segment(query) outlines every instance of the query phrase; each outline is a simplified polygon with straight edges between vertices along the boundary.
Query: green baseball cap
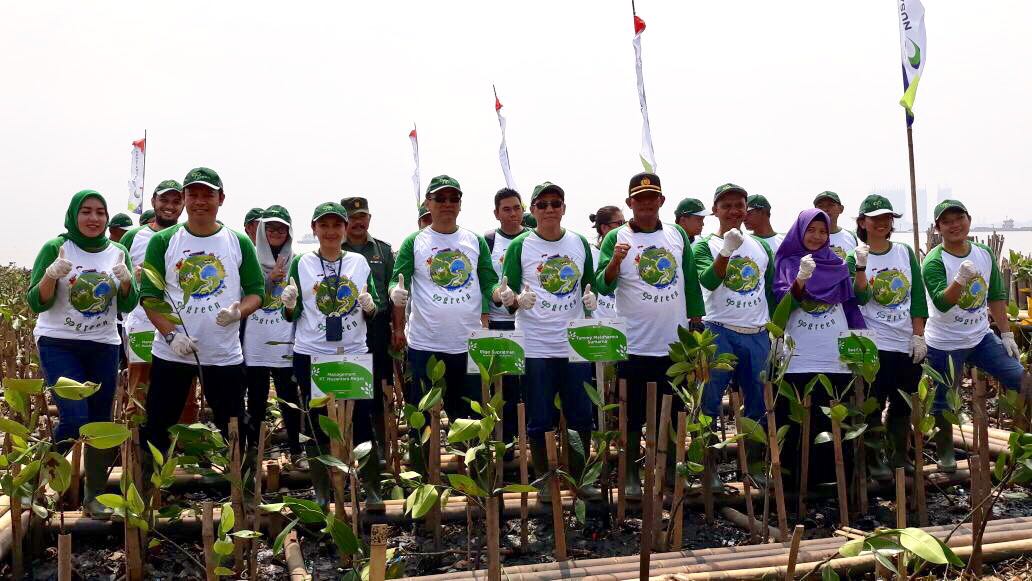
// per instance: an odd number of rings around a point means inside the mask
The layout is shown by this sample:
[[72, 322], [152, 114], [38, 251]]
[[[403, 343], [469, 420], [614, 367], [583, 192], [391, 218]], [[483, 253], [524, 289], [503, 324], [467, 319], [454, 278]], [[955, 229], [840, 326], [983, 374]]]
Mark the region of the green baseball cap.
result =
[[895, 218], [899, 218], [903, 216], [895, 212], [889, 200], [883, 196], [875, 194], [871, 194], [864, 199], [860, 206], [860, 216], [874, 217], [887, 214], [891, 214]]
[[947, 199], [937, 205], [934, 209], [934, 220], [938, 221], [941, 215], [947, 211], [953, 209], [957, 209], [969, 214], [969, 213], [965, 205], [959, 201], [951, 199]]
[[635, 174], [630, 180], [628, 191], [629, 198], [639, 193], [652, 192], [662, 194], [661, 183], [658, 175], [646, 172]]
[[173, 191], [182, 193], [182, 186], [175, 180], [165, 180], [159, 183], [155, 189], [152, 195], [159, 196], [169, 191]]
[[116, 228], [127, 229], [132, 227], [133, 223], [130, 217], [124, 213], [119, 213], [110, 218], [108, 224], [108, 228]]
[[533, 228], [537, 228], [537, 221], [535, 217], [529, 212], [525, 212], [522, 219], [521, 223], [524, 227]]
[[139, 223], [141, 226], [149, 223], [154, 220], [155, 216], [155, 210], [149, 209], [144, 211], [141, 215], [139, 219]]
[[363, 197], [346, 197], [341, 200], [341, 204], [348, 212], [349, 216], [355, 216], [361, 214], [369, 214], [369, 208], [367, 199]]
[[279, 205], [272, 205], [263, 211], [262, 217], [263, 221], [278, 222], [288, 225], [291, 225], [291, 218], [287, 209]]
[[202, 167], [198, 167], [189, 171], [183, 181], [183, 187], [185, 188], [196, 184], [201, 185], [205, 185], [213, 189], [219, 190], [223, 189], [222, 181], [218, 174], [213, 169]]
[[426, 191], [426, 196], [430, 196], [439, 191], [447, 189], [455, 189], [461, 196], [462, 192], [458, 181], [446, 175], [440, 175], [431, 179]]
[[429, 214], [430, 214], [430, 212], [425, 204], [420, 204], [418, 208], [418, 214], [417, 218], [421, 218]]
[[747, 210], [758, 209], [771, 210], [771, 206], [768, 200], [762, 195], [756, 194], [747, 196]]
[[565, 200], [565, 191], [559, 186], [547, 181], [536, 186], [533, 191], [531, 196], [530, 203], [533, 204], [536, 199], [542, 195], [550, 193], [558, 195], [562, 200]]
[[819, 194], [814, 198], [813, 203], [815, 206], [821, 200], [827, 198], [833, 200], [836, 204], [842, 205], [841, 199], [837, 193], [830, 191], [824, 191]]
[[746, 190], [740, 186], [732, 183], [726, 183], [716, 188], [714, 195], [713, 202], [716, 203], [722, 196], [730, 194], [737, 194], [748, 199], [748, 194]]
[[249, 224], [254, 221], [261, 220], [265, 211], [261, 208], [256, 207], [251, 209], [245, 214], [244, 223], [245, 225]]
[[694, 198], [685, 198], [679, 202], [675, 210], [675, 218], [691, 215], [696, 216], [707, 216], [709, 213], [701, 201]]
[[314, 222], [324, 216], [332, 214], [336, 215], [347, 221], [348, 217], [348, 214], [345, 208], [337, 202], [325, 202], [316, 207], [313, 213], [311, 221]]

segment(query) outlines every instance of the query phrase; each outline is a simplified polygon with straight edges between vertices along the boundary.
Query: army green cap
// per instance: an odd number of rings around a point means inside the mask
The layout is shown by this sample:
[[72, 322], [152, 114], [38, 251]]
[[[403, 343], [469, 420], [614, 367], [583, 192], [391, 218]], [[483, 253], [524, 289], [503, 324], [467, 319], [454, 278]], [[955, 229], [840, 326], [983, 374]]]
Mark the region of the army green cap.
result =
[[771, 210], [771, 206], [768, 200], [762, 195], [756, 194], [747, 196], [747, 210], [758, 209]]
[[637, 194], [648, 192], [652, 192], [662, 194], [661, 183], [658, 175], [646, 172], [635, 174], [630, 180], [628, 190], [629, 198]]
[[864, 199], [860, 206], [860, 215], [863, 216], [873, 217], [887, 214], [891, 214], [895, 218], [899, 218], [903, 216], [895, 212], [890, 201], [883, 196], [875, 194], [871, 194]]
[[748, 194], [746, 190], [740, 186], [732, 183], [725, 183], [716, 188], [713, 199], [714, 204], [722, 197], [729, 194], [737, 194], [748, 199]]
[[314, 222], [324, 216], [332, 214], [339, 216], [346, 221], [348, 218], [348, 214], [345, 208], [340, 204], [336, 202], [325, 202], [316, 207], [311, 221]]
[[563, 200], [565, 200], [565, 191], [559, 186], [547, 181], [536, 186], [533, 191], [531, 196], [530, 203], [533, 204], [536, 199], [542, 195], [550, 193], [556, 194]]
[[287, 225], [291, 225], [291, 218], [287, 209], [279, 205], [272, 205], [264, 210], [262, 216], [263, 221], [275, 222], [279, 222]]
[[819, 194], [814, 198], [813, 203], [815, 206], [821, 200], [826, 198], [833, 200], [836, 204], [842, 205], [841, 199], [837, 193], [830, 191], [824, 191]]
[[214, 189], [222, 191], [223, 187], [222, 181], [218, 174], [213, 169], [202, 167], [198, 167], [189, 171], [183, 181], [183, 187], [185, 188], [191, 185], [205, 185]]
[[132, 220], [126, 213], [119, 213], [110, 218], [108, 224], [108, 228], [115, 228], [128, 229], [134, 226]]
[[695, 216], [705, 216], [709, 215], [709, 212], [700, 200], [693, 198], [685, 198], [679, 202], [675, 210], [675, 217], [677, 218], [690, 215]]
[[341, 204], [347, 211], [350, 216], [355, 216], [361, 214], [369, 214], [369, 208], [367, 199], [363, 197], [359, 197], [346, 197], [341, 200]]
[[141, 226], [149, 223], [155, 219], [155, 214], [154, 210], [148, 209], [142, 213], [139, 219], [139, 223]]
[[429, 196], [435, 193], [435, 192], [447, 189], [455, 189], [461, 196], [462, 192], [458, 181], [451, 177], [446, 175], [440, 175], [431, 179], [426, 191], [426, 195]]
[[261, 220], [265, 211], [261, 208], [256, 207], [251, 209], [245, 214], [244, 223], [245, 225], [249, 224], [254, 221]]
[[531, 228], [537, 228], [537, 221], [535, 217], [529, 212], [525, 212], [522, 219], [521, 223], [524, 227]]
[[421, 219], [425, 216], [430, 214], [430, 212], [425, 204], [420, 204], [418, 208], [418, 214], [417, 218]]
[[965, 205], [959, 201], [951, 199], [947, 199], [937, 205], [934, 209], [934, 220], [938, 221], [941, 215], [947, 211], [953, 209], [958, 209], [968, 214], [969, 213]]
[[173, 191], [182, 193], [182, 186], [175, 180], [165, 180], [159, 183], [155, 189], [152, 195], [159, 196], [169, 191]]

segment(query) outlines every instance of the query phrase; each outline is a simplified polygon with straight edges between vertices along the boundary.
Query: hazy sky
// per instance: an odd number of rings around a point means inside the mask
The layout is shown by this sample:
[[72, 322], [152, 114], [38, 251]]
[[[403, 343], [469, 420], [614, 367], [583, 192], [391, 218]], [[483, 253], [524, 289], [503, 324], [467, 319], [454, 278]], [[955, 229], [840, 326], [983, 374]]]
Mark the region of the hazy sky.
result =
[[[63, 212], [72, 193], [88, 187], [104, 192], [114, 212], [126, 208], [130, 143], [148, 130], [147, 194], [163, 178], [180, 179], [197, 164], [215, 168], [224, 178], [227, 199], [220, 218], [237, 229], [247, 208], [279, 203], [288, 207], [303, 234], [315, 204], [348, 195], [364, 194], [372, 201], [374, 234], [397, 244], [415, 225], [411, 151], [407, 134], [414, 120], [419, 128], [424, 186], [432, 175], [447, 173], [459, 179], [466, 194], [460, 223], [480, 231], [492, 225], [491, 194], [504, 184], [497, 158], [499, 134], [490, 87], [496, 82], [506, 112], [513, 175], [525, 195], [541, 180], [557, 182], [568, 192], [567, 226], [588, 234], [587, 215], [600, 205], [623, 202], [629, 177], [639, 171], [640, 120], [635, 89], [630, 4], [622, 1], [496, 2], [482, 0], [441, 2], [5, 2], [0, 9], [0, 112], [0, 172], [9, 219], [0, 232], [1, 259], [29, 264], [43, 241], [62, 231]], [[822, 189], [841, 192], [850, 214], [872, 187], [896, 187], [908, 184], [896, 1], [849, 2], [683, 2], [639, 0], [636, 8], [649, 26], [642, 39], [645, 79], [659, 173], [668, 198], [666, 216], [685, 194], [710, 201], [715, 186], [729, 180], [770, 198], [777, 227], [782, 228]], [[928, 61], [916, 103], [915, 143], [918, 181], [933, 195], [937, 184], [949, 184], [980, 222], [1028, 216], [1032, 119], [1031, 43], [1026, 38], [1032, 3], [1016, 0], [987, 3], [927, 0]]]

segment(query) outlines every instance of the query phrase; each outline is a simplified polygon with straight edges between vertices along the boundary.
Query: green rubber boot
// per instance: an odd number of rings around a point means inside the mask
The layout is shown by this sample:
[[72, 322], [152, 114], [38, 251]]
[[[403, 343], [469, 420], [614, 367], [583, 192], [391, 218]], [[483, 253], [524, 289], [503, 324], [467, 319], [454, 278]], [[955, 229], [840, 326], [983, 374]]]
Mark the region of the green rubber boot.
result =
[[359, 473], [359, 477], [365, 496], [365, 507], [367, 511], [374, 512], [385, 512], [385, 507], [380, 492], [381, 473], [380, 470], [380, 453], [378, 448], [374, 442], [369, 453], [363, 460]]
[[316, 459], [319, 453], [315, 446], [310, 446], [306, 448], [308, 457], [312, 459], [310, 463], [309, 475], [315, 492], [315, 501], [323, 510], [327, 510], [333, 498], [332, 487], [329, 473], [326, 465]]
[[531, 459], [536, 479], [540, 480], [539, 489], [537, 497], [540, 502], [547, 503], [551, 503], [551, 498], [550, 479], [541, 480], [549, 471], [549, 464], [544, 440], [544, 436], [530, 437], [530, 442]]
[[935, 415], [935, 425], [938, 429], [933, 439], [938, 457], [938, 466], [939, 470], [945, 473], [955, 473], [957, 466], [954, 449], [953, 432], [953, 425], [941, 415]]
[[637, 461], [640, 451], [641, 431], [629, 429], [626, 456], [626, 466], [624, 490], [624, 495], [626, 499], [633, 500], [641, 500], [643, 497], [643, 492], [641, 476], [641, 468]]
[[890, 465], [893, 470], [900, 467], [904, 468], [906, 474], [912, 475], [914, 471], [914, 464], [910, 459], [907, 452], [908, 441], [912, 431], [910, 419], [905, 416], [897, 417], [890, 415], [887, 423], [886, 444], [888, 448]]
[[97, 496], [104, 493], [107, 487], [108, 470], [119, 452], [119, 448], [103, 449], [97, 449], [86, 445], [83, 456], [84, 468], [84, 489], [83, 510], [86, 515], [96, 520], [109, 520], [113, 514], [113, 510], [97, 500]]

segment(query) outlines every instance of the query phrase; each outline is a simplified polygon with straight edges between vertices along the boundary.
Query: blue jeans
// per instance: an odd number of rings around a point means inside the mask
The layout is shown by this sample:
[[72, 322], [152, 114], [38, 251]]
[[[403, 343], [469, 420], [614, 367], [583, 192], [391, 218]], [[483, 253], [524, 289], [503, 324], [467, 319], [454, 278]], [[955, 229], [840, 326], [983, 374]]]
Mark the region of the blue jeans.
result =
[[93, 395], [81, 400], [66, 399], [54, 394], [54, 400], [58, 410], [60, 419], [54, 435], [56, 441], [78, 438], [80, 426], [97, 421], [111, 421], [114, 396], [116, 390], [120, 352], [120, 346], [89, 341], [46, 337], [39, 337], [38, 344], [40, 362], [46, 383], [52, 386], [59, 378], [64, 377], [80, 382], [92, 382], [100, 384], [100, 389]]
[[552, 430], [557, 425], [558, 411], [554, 405], [555, 395], [559, 393], [563, 412], [568, 428], [578, 432], [591, 431], [593, 424], [595, 409], [583, 386], [585, 382], [591, 382], [593, 369], [591, 363], [571, 363], [567, 358], [527, 358], [523, 383], [525, 390], [528, 419], [528, 437], [540, 439], [545, 432]]
[[[959, 385], [959, 379], [962, 375], [964, 365], [968, 364], [976, 367], [998, 379], [1007, 389], [1016, 390], [1020, 388], [1024, 369], [1018, 360], [1008, 355], [1000, 338], [989, 331], [975, 347], [950, 351], [945, 351], [929, 347], [927, 358], [928, 363], [947, 380], [950, 366], [948, 358], [952, 358], [954, 373], [954, 385]], [[937, 387], [933, 408], [933, 413], [939, 413], [948, 409], [947, 397], [948, 387], [940, 383]]]
[[716, 324], [706, 323], [706, 328], [717, 335], [717, 354], [732, 353], [737, 357], [738, 361], [733, 372], [712, 370], [710, 380], [704, 387], [702, 401], [702, 411], [711, 417], [719, 416], [722, 397], [733, 375], [744, 396], [744, 416], [759, 422], [766, 412], [763, 398], [764, 386], [760, 376], [765, 371], [771, 346], [767, 330], [754, 334], [742, 334]]

